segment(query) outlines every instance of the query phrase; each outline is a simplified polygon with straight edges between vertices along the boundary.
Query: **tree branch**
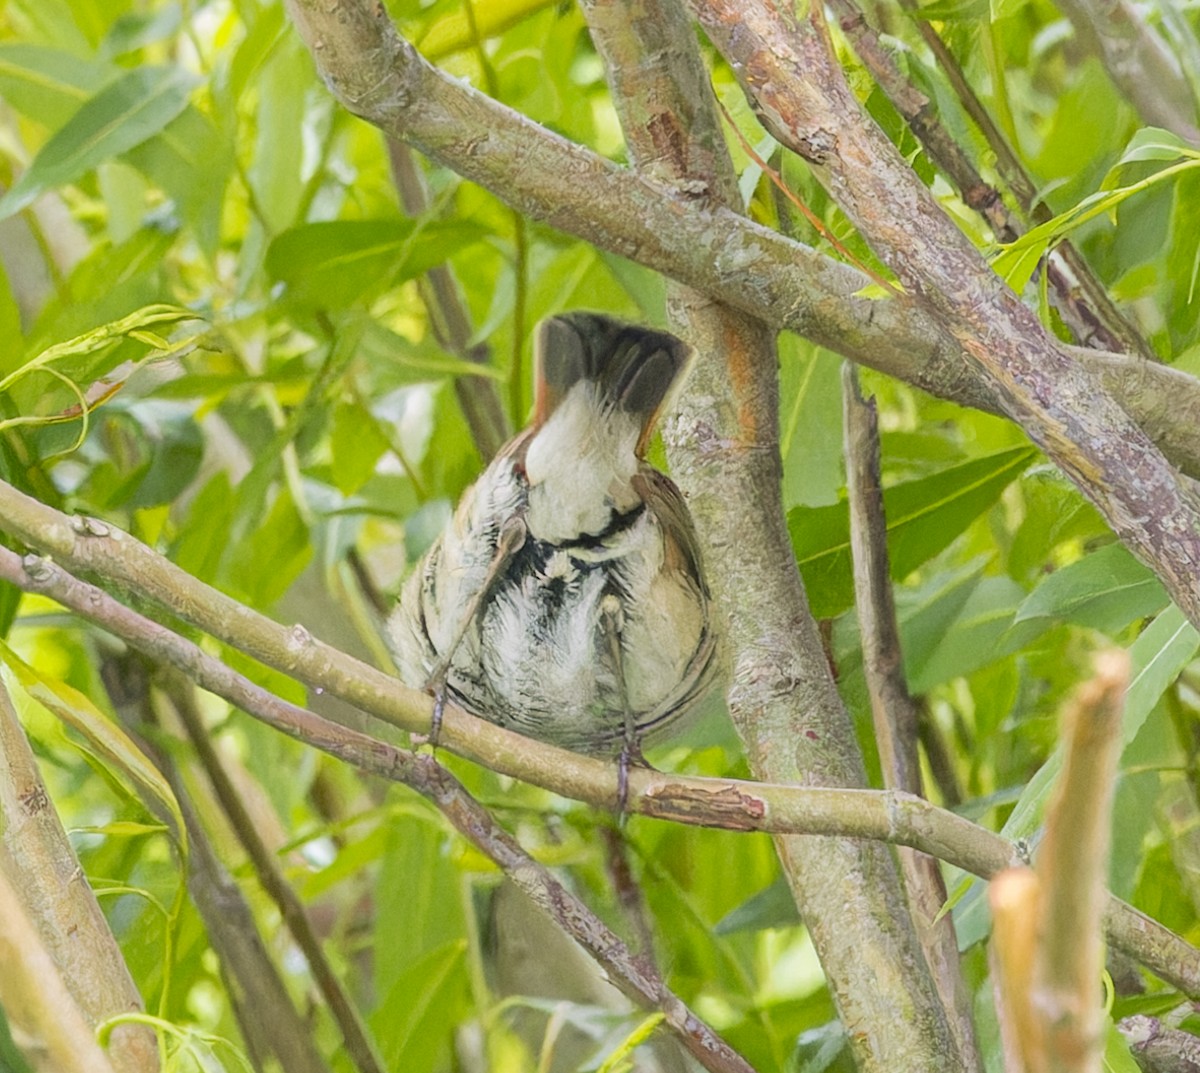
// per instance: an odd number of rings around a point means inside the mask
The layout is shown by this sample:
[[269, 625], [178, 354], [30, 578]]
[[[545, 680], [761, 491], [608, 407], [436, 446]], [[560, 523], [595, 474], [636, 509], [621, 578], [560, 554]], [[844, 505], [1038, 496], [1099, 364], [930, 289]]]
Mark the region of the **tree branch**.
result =
[[1197, 104], [1192, 87], [1176, 58], [1135, 7], [1124, 0], [1059, 0], [1058, 7], [1067, 15], [1084, 45], [1099, 58], [1116, 87], [1133, 105], [1145, 124], [1165, 128], [1196, 147], [1200, 147], [1200, 129], [1197, 125]]
[[1200, 1039], [1190, 1033], [1164, 1025], [1158, 1018], [1142, 1015], [1136, 1015], [1122, 1019], [1117, 1025], [1129, 1045], [1131, 1053], [1143, 1073], [1200, 1073]]
[[[628, 810], [661, 819], [731, 830], [757, 830], [779, 834], [819, 834], [878, 840], [913, 847], [985, 878], [1021, 861], [1015, 847], [1002, 837], [911, 795], [896, 792], [756, 783], [725, 779], [680, 777], [636, 767], [629, 770]], [[177, 667], [199, 685], [278, 730], [368, 772], [403, 782], [413, 754], [329, 721], [271, 695], [190, 642], [46, 560], [20, 556], [0, 546], [0, 580], [48, 596], [119, 637], [150, 658]], [[441, 741], [451, 749], [500, 772], [601, 808], [615, 808], [618, 792], [617, 765], [578, 755], [514, 734], [447, 705]], [[433, 702], [347, 656], [313, 642], [307, 657], [284, 665], [263, 662], [342, 698], [378, 718], [409, 710], [413, 723], [427, 730]], [[1121, 901], [1110, 897], [1105, 923], [1111, 942], [1183, 992], [1200, 998], [1200, 952], [1159, 924]], [[244, 608], [262, 621], [263, 638], [246, 651], [272, 650], [293, 632]], [[208, 611], [191, 611], [199, 621], [228, 598], [198, 583], [190, 602], [211, 600]], [[373, 694], [352, 688], [354, 673], [380, 677], [388, 684]], [[157, 558], [127, 535], [124, 550], [139, 548], [150, 559]], [[212, 636], [237, 646], [229, 632], [216, 629]], [[186, 600], [163, 604], [180, 616]], [[149, 598], [147, 590], [134, 584], [128, 591]], [[133, 561], [143, 565], [149, 561], [140, 554]]]
[[1057, 788], [1047, 808], [1046, 832], [1038, 853], [1037, 868], [1042, 890], [1041, 941], [1035, 976], [1034, 1004], [1040, 1017], [1050, 1069], [1083, 1073], [1099, 1064], [1102, 1039], [1098, 986], [1104, 967], [1102, 921], [1109, 860], [1113, 800], [1120, 747], [1120, 726], [1129, 679], [1129, 658], [1123, 650], [1111, 650], [1097, 656], [1095, 677], [1081, 688], [1066, 712], [1061, 736], [1067, 749]]
[[[5, 684], [0, 677], [0, 873], [16, 883], [27, 914], [78, 1008], [92, 1028], [114, 1017], [144, 1009], [143, 1002], [47, 792]], [[118, 1073], [149, 1073], [160, 1068], [154, 1032], [145, 1025], [131, 1023], [118, 1026], [111, 1036], [109, 1059]]]
[[[382, 7], [355, 0], [328, 5], [316, 0], [287, 0], [288, 10], [332, 91], [351, 111], [489, 190], [524, 214], [656, 270], [774, 326], [788, 328], [844, 356], [960, 404], [1001, 413], [1000, 396], [963, 362], [962, 348], [927, 310], [910, 298], [875, 300], [856, 296], [870, 281], [858, 271], [723, 208], [705, 209], [691, 198], [674, 196], [650, 178], [638, 176], [549, 131], [430, 66], [396, 32]], [[1127, 403], [1139, 422], [1143, 405], [1158, 422], [1163, 449], [1185, 470], [1200, 477], [1200, 441], [1193, 435], [1200, 418], [1200, 383], [1166, 367], [1146, 374], [1132, 358], [1111, 355], [1121, 370], [1103, 376], [1137, 375], [1143, 382], [1142, 394]], [[1090, 363], [1089, 351], [1071, 352], [1082, 364]]]
[[992, 383], [1006, 411], [1095, 504], [1118, 535], [1154, 569], [1177, 604], [1195, 625], [1200, 623], [1200, 502], [1152, 443], [1092, 374], [1078, 366], [1042, 328], [1035, 315], [997, 278], [878, 127], [864, 113], [850, 89], [823, 30], [819, 6], [812, 5], [810, 22], [800, 22], [759, 0], [691, 0], [702, 24], [736, 72], [763, 121], [781, 142], [800, 154], [911, 294], [927, 304], [952, 333], [979, 372]]
[[[854, 584], [864, 664], [885, 787], [921, 796], [918, 707], [907, 689], [889, 569], [877, 413], [874, 400], [863, 400], [853, 365], [843, 367], [844, 444]], [[962, 1068], [984, 1068], [974, 1030], [970, 995], [962, 975], [957, 938], [951, 914], [942, 912], [948, 894], [938, 861], [926, 855], [902, 848], [897, 854], [922, 948], [956, 1038]]]
[[38, 927], [28, 916], [24, 905], [5, 870], [0, 869], [0, 962], [5, 968], [0, 974], [0, 1001], [9, 1024], [37, 1073], [115, 1073], [115, 1069], [96, 1040], [64, 979], [64, 968], [47, 950], [40, 939]]
[[386, 1068], [373, 1038], [330, 963], [303, 902], [286, 878], [241, 798], [220, 759], [191, 695], [191, 684], [180, 675], [174, 675], [181, 688], [171, 691], [171, 702], [220, 806], [248, 857], [260, 885], [279, 910], [280, 916], [303, 954], [316, 985], [341, 1033], [347, 1057], [359, 1073], [382, 1073]]
[[[851, 723], [836, 689], [816, 626], [807, 605], [786, 530], [780, 487], [777, 362], [772, 332], [765, 324], [674, 282], [668, 286], [668, 309], [675, 328], [697, 348], [698, 356], [676, 418], [666, 428], [673, 473], [688, 497], [702, 537], [716, 605], [727, 613], [735, 684], [729, 695], [730, 711], [755, 776], [767, 782], [865, 787], [865, 775]], [[785, 875], [812, 938], [843, 1024], [853, 1025], [852, 1046], [861, 1069], [970, 1069], [970, 1059], [960, 1051], [926, 964], [893, 862], [882, 846], [790, 837], [775, 840]], [[737, 179], [723, 139], [709, 80], [684, 10], [678, 0], [586, 0], [584, 7], [596, 46], [606, 60], [610, 88], [635, 166], [698, 204], [741, 210]], [[856, 926], [844, 926], [849, 912]]]
[[[1010, 211], [996, 188], [987, 183], [941, 121], [932, 100], [913, 84], [881, 41], [857, 0], [833, 0], [830, 7], [839, 14], [839, 23], [863, 63], [921, 143], [930, 160], [954, 184], [964, 202], [985, 218], [998, 242], [1012, 242], [1026, 231], [1022, 221]], [[1054, 304], [1080, 344], [1110, 351], [1127, 349], [1153, 361], [1157, 356], [1138, 330], [1118, 310], [1081, 256], [1068, 241], [1051, 251], [1044, 264]], [[1020, 179], [1012, 188], [1026, 214], [1035, 209], [1035, 190], [1014, 155], [1008, 153], [997, 159]], [[1036, 202], [1036, 217], [1039, 222], [1051, 216], [1043, 203]], [[1003, 140], [1001, 133], [989, 124], [984, 136]]]

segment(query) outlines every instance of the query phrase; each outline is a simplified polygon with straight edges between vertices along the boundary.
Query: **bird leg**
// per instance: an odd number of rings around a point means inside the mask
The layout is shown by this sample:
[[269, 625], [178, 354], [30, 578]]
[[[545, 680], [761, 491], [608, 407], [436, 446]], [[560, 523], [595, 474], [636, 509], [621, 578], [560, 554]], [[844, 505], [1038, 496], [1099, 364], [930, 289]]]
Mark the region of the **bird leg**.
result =
[[496, 582], [525, 542], [528, 531], [523, 515], [516, 513], [505, 520], [499, 530], [495, 551], [486, 573], [479, 587], [466, 603], [450, 642], [445, 648], [426, 679], [424, 689], [433, 693], [434, 704], [428, 741], [435, 749], [439, 740], [444, 714], [447, 680], [454, 655], [470, 627], [476, 622]]
[[624, 722], [622, 748], [618, 758], [618, 813], [624, 815], [628, 802], [628, 783], [630, 764], [646, 765], [637, 736], [635, 718], [629, 697], [625, 672], [622, 639], [624, 614], [620, 599], [611, 593], [603, 597], [600, 606], [600, 622], [612, 668], [616, 677]]

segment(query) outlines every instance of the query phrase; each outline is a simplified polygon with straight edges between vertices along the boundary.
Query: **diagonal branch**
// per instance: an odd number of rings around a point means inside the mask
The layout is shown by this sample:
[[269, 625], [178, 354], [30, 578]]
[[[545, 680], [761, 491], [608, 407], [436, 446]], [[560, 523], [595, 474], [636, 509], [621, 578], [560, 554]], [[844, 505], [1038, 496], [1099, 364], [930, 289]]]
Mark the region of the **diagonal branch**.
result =
[[978, 373], [992, 384], [1005, 410], [1096, 505], [1117, 534], [1154, 569], [1173, 598], [1193, 623], [1200, 623], [1200, 503], [1156, 447], [1098, 381], [1047, 335], [1034, 314], [998, 279], [879, 128], [864, 114], [832, 52], [816, 4], [810, 21], [799, 21], [762, 0], [692, 0], [693, 7], [711, 38], [735, 70], [760, 117], [779, 140], [800, 154], [910, 293], [928, 305], [956, 339]]
[[[788, 328], [846, 357], [965, 406], [1001, 413], [1000, 395], [963, 361], [961, 346], [929, 311], [909, 297], [877, 301], [858, 295], [870, 281], [859, 272], [724, 208], [706, 208], [692, 197], [674, 196], [651, 178], [636, 175], [538, 125], [427, 64], [395, 30], [382, 6], [354, 0], [328, 5], [318, 0], [288, 0], [288, 9], [332, 91], [349, 110], [489, 190], [526, 215], [651, 268], [777, 327]], [[1150, 432], [1179, 465], [1200, 477], [1200, 440], [1193, 433], [1200, 421], [1200, 384], [1186, 374], [1119, 355], [1105, 355], [1103, 363], [1089, 351], [1069, 351], [1077, 361], [1094, 368], [1116, 392], [1124, 378], [1137, 379], [1138, 394], [1123, 398], [1138, 421], [1155, 421]]]
[[[755, 776], [763, 781], [832, 786], [865, 786], [865, 774], [850, 719], [836, 689], [787, 536], [780, 490], [777, 362], [773, 333], [766, 324], [674, 282], [668, 286], [667, 305], [673, 324], [699, 351], [679, 417], [667, 427], [673, 469], [697, 517], [717, 604], [728, 613], [734, 684], [729, 709]], [[852, 1047], [861, 1070], [966, 1070], [974, 1066], [957, 1041], [928, 970], [893, 860], [881, 845], [796, 837], [776, 839], [777, 851], [800, 915], [807, 925], [843, 1024], [854, 1025]], [[736, 176], [724, 142], [709, 79], [680, 0], [585, 0], [584, 7], [596, 46], [607, 62], [609, 84], [633, 160], [639, 169], [699, 203], [740, 209]]]
[[[917, 849], [986, 878], [1021, 861], [1016, 848], [1005, 838], [906, 793], [746, 782], [736, 780], [672, 776], [640, 767], [629, 771], [628, 809], [656, 818], [723, 829], [788, 834], [819, 834], [884, 841]], [[395, 780], [407, 769], [409, 753], [282, 701], [169, 629], [141, 615], [47, 559], [16, 554], [0, 546], [0, 580], [47, 596], [122, 639], [151, 659], [176, 667], [199, 685], [278, 730], [368, 772]], [[111, 584], [119, 575], [125, 593], [160, 604], [171, 614], [207, 624], [214, 637], [261, 657], [264, 663], [345, 700], [371, 715], [392, 722], [403, 712], [413, 729], [429, 730], [432, 701], [349, 656], [310, 640], [297, 652], [288, 640], [296, 634], [198, 582], [175, 593], [158, 593], [152, 581], [126, 580], [132, 575], [152, 576], [157, 556], [124, 534], [124, 543], [90, 559], [91, 570]], [[616, 765], [577, 755], [513, 733], [446, 706], [441, 744], [496, 771], [604, 809], [616, 806], [618, 778]], [[1188, 995], [1200, 997], [1200, 955], [1190, 944], [1128, 905], [1110, 897], [1106, 925], [1111, 942]], [[78, 569], [66, 544], [58, 559]], [[375, 688], [357, 688], [364, 676]], [[1, 521], [9, 504], [0, 503]]]
[[[964, 202], [985, 218], [999, 242], [1010, 243], [1026, 231], [1024, 224], [1008, 207], [997, 189], [987, 183], [937, 114], [935, 103], [908, 78], [866, 17], [858, 0], [832, 0], [831, 9], [838, 14], [840, 27], [853, 44], [856, 53], [922, 145], [931, 162], [954, 184]], [[1049, 253], [1044, 266], [1055, 307], [1082, 344], [1108, 350], [1128, 350], [1152, 361], [1156, 354], [1135, 327], [1121, 314], [1080, 254], [1068, 240]], [[1040, 224], [1051, 217], [1047, 207], [1035, 199], [1034, 188], [1016, 158], [1003, 142], [1004, 152], [997, 151], [997, 168], [1005, 177], [1027, 217]], [[991, 146], [1003, 141], [1003, 135], [990, 122], [982, 129]], [[966, 88], [960, 71], [954, 84], [961, 91]], [[924, 22], [921, 28], [936, 36], [936, 32]], [[982, 108], [969, 113], [978, 118]]]
[[1166, 128], [1195, 147], [1200, 147], [1197, 104], [1192, 87], [1179, 61], [1145, 19], [1141, 11], [1127, 0], [1058, 0], [1058, 6], [1071, 22], [1084, 45], [1099, 58], [1113, 83], [1134, 106], [1145, 124]]

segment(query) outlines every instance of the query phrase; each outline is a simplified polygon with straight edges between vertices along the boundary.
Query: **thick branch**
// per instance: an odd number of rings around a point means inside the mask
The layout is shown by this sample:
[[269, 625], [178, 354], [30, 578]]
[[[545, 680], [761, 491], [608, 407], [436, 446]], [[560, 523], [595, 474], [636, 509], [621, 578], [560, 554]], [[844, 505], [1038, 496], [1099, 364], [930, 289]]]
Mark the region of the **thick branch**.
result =
[[[348, 109], [491, 191], [526, 215], [647, 266], [778, 327], [786, 327], [842, 355], [965, 406], [1001, 413], [1000, 397], [962, 361], [962, 348], [921, 305], [903, 297], [878, 301], [854, 296], [871, 282], [863, 274], [724, 208], [707, 209], [564, 139], [431, 67], [396, 33], [382, 6], [351, 0], [329, 5], [316, 0], [288, 0], [289, 10], [329, 86]], [[1152, 401], [1145, 395], [1128, 403], [1139, 421], [1143, 405], [1159, 420], [1162, 448], [1186, 470], [1200, 477], [1200, 441], [1193, 434], [1200, 420], [1200, 384], [1177, 372], [1163, 380]], [[1145, 364], [1113, 355], [1127, 367]]]
[[[627, 810], [662, 819], [724, 829], [799, 834], [821, 834], [873, 839], [916, 848], [986, 878], [1020, 861], [1009, 841], [909, 794], [851, 789], [804, 787], [672, 776], [637, 767], [630, 769]], [[393, 779], [405, 770], [409, 753], [324, 719], [269, 694], [177, 634], [135, 612], [96, 587], [76, 579], [51, 562], [0, 549], [0, 580], [49, 596], [122, 639], [152, 659], [176, 666], [201, 686], [284, 733], [369, 772]], [[446, 706], [441, 743], [495, 770], [599, 807], [613, 808], [617, 800], [617, 767], [525, 738]], [[429, 729], [432, 701], [370, 667], [310, 639], [301, 659], [266, 663], [341, 698], [371, 714], [394, 722], [396, 712], [405, 713], [414, 729]], [[1125, 903], [1110, 898], [1105, 925], [1112, 942], [1185, 993], [1200, 997], [1200, 954], [1180, 938]], [[190, 591], [165, 600], [135, 582], [127, 588], [141, 598], [152, 598], [179, 617], [189, 608], [195, 622], [213, 621], [212, 611], [229, 599], [196, 581]], [[294, 632], [243, 608], [258, 621], [249, 633], [262, 635], [244, 650], [251, 653], [285, 651]], [[155, 555], [127, 536], [124, 551], [142, 549], [120, 570], [112, 559], [97, 563], [105, 577], [126, 573], [130, 564], [152, 574]], [[223, 628], [219, 613], [212, 636], [238, 647], [246, 629]], [[383, 681], [375, 691], [355, 689], [359, 676]], [[0, 520], [6, 519], [5, 504], [0, 503]]]
[[[667, 290], [672, 323], [699, 351], [678, 419], [667, 428], [673, 470], [697, 517], [717, 604], [728, 613], [735, 685], [730, 694], [730, 714], [745, 744], [751, 771], [763, 781], [836, 786], [864, 786], [865, 775], [850, 721], [832, 680], [819, 634], [808, 608], [784, 523], [778, 438], [778, 390], [773, 330], [738, 311], [674, 282]], [[790, 837], [775, 840], [784, 871], [812, 939], [861, 1070], [968, 1069], [925, 963], [893, 861], [880, 845]], [[709, 80], [686, 15], [678, 0], [586, 0], [584, 6], [597, 48], [606, 60], [611, 91], [634, 163], [687, 196], [740, 209], [736, 175], [724, 143]], [[792, 688], [778, 689], [782, 677]]]
[[64, 980], [62, 970], [42, 943], [38, 930], [4, 870], [0, 870], [0, 962], [5, 968], [0, 974], [0, 999], [10, 1028], [24, 1044], [32, 1067], [38, 1073], [116, 1073], [113, 1066], [99, 1045]]
[[[858, 0], [832, 0], [831, 7], [838, 15], [841, 28], [853, 44], [858, 55], [922, 145], [929, 158], [957, 188], [964, 203], [985, 217], [998, 242], [1011, 242], [1025, 232], [1024, 224], [1008, 207], [995, 187], [987, 183], [940, 119], [933, 101], [914, 85], [885, 46], [863, 12]], [[1053, 303], [1080, 343], [1106, 350], [1130, 350], [1152, 360], [1156, 357], [1149, 345], [1122, 315], [1080, 255], [1068, 241], [1050, 253], [1045, 265]], [[1015, 172], [1019, 179], [1011, 186], [1027, 215], [1034, 210], [1040, 223], [1051, 213], [1040, 201], [1034, 209], [1035, 191], [1012, 153], [1003, 153], [996, 158], [1001, 171]], [[990, 140], [1004, 137], [990, 124], [982, 131]], [[966, 86], [960, 77], [955, 86]]]
[[1155, 446], [1092, 374], [1079, 367], [1043, 329], [1034, 314], [997, 278], [879, 128], [869, 120], [854, 97], [822, 31], [818, 6], [812, 6], [812, 22], [800, 22], [759, 0], [691, 0], [704, 26], [737, 73], [762, 119], [777, 138], [803, 156], [862, 233], [907, 288], [937, 313], [981, 374], [992, 383], [1007, 412], [1098, 507], [1117, 534], [1154, 569], [1174, 599], [1194, 624], [1200, 624], [1200, 504]]
[[1200, 1039], [1187, 1032], [1167, 1026], [1157, 1018], [1144, 1015], [1135, 1015], [1121, 1020], [1117, 1027], [1128, 1043], [1133, 1056], [1143, 1073], [1200, 1073]]
[[[35, 930], [84, 1017], [93, 1029], [106, 1020], [144, 1009], [141, 998], [47, 792], [4, 682], [0, 679], [0, 872], [16, 884]], [[111, 1036], [110, 1059], [117, 1073], [147, 1073], [160, 1067], [154, 1033], [144, 1025], [131, 1023], [119, 1026]]]

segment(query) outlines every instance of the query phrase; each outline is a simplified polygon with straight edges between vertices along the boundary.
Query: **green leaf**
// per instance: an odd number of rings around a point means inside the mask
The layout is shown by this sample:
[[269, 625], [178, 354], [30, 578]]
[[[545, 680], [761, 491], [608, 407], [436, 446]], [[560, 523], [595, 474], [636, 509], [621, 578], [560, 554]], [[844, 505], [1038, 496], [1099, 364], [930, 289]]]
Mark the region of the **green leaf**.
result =
[[[1130, 647], [1131, 677], [1125, 700], [1121, 734], [1123, 748], [1131, 742], [1162, 695], [1200, 648], [1200, 635], [1176, 606], [1172, 605], [1154, 619]], [[1063, 762], [1061, 745], [1053, 753], [1028, 783], [1003, 829], [1003, 833], [1010, 838], [1028, 837], [1041, 822], [1046, 799]]]
[[[20, 310], [11, 288], [8, 275], [2, 262], [0, 262], [0, 340], [4, 340], [5, 348], [18, 355], [23, 349], [23, 339]], [[0, 370], [4, 365], [0, 364]]]
[[195, 106], [189, 105], [158, 134], [129, 150], [125, 155], [126, 159], [152, 182], [158, 185], [172, 198], [183, 221], [192, 228], [202, 246], [211, 256], [218, 249], [221, 218], [227, 181], [233, 169], [236, 142], [231, 132], [223, 132]]
[[335, 407], [330, 435], [331, 471], [334, 484], [343, 495], [349, 495], [359, 490], [374, 473], [377, 462], [390, 445], [389, 441], [380, 429], [376, 417], [356, 403], [343, 403]]
[[792, 926], [800, 922], [795, 900], [785, 877], [779, 876], [770, 884], [730, 911], [718, 921], [713, 930], [715, 935], [727, 935], [739, 932], [765, 930], [771, 928]]
[[928, 692], [935, 685], [969, 674], [1022, 647], [1044, 628], [1044, 623], [1030, 623], [1021, 629], [1012, 629], [1016, 609], [1025, 595], [1023, 588], [1006, 576], [986, 577], [976, 572], [965, 577], [961, 574], [953, 576], [950, 584], [938, 591], [914, 613], [900, 610], [902, 646], [910, 689], [917, 694]]
[[4, 219], [25, 207], [46, 190], [78, 179], [103, 161], [128, 150], [160, 131], [185, 108], [191, 91], [199, 81], [196, 76], [175, 67], [145, 67], [130, 71], [88, 100], [42, 148], [28, 169], [0, 201], [0, 219]]
[[448, 354], [430, 338], [414, 342], [385, 327], [369, 315], [352, 313], [340, 324], [343, 332], [361, 330], [361, 335], [356, 344], [356, 354], [371, 370], [379, 389], [385, 392], [399, 386], [455, 376], [481, 376], [500, 381], [506, 379], [505, 374], [492, 366], [457, 358]]
[[[926, 477], [895, 485], [884, 491], [892, 578], [901, 579], [945, 548], [997, 500], [1003, 491], [1038, 455], [1032, 447], [1017, 447], [971, 460]], [[843, 502], [830, 507], [793, 509], [788, 515], [789, 532], [814, 613], [819, 618], [834, 617], [849, 607], [854, 599], [847, 505]]]
[[786, 506], [823, 506], [836, 503], [839, 488], [844, 484], [842, 465], [842, 423], [840, 358], [789, 333], [780, 338], [780, 393], [781, 397], [780, 446], [784, 462], [783, 492]]
[[1103, 1060], [1103, 1073], [1141, 1073], [1141, 1068], [1131, 1053], [1129, 1042], [1118, 1029], [1111, 1017], [1105, 1016], [1105, 1034]]
[[649, 1038], [665, 1019], [665, 1014], [659, 1010], [644, 1018], [634, 1028], [612, 1051], [605, 1059], [596, 1073], [616, 1073], [620, 1070], [632, 1069], [631, 1057], [636, 1049]]
[[[409, 964], [372, 1015], [371, 1022], [388, 1070], [430, 1070], [439, 1068], [449, 1052], [454, 1028], [462, 1019], [468, 986], [465, 964], [466, 940], [460, 939], [439, 946]], [[419, 885], [420, 876], [411, 876], [410, 881]]]
[[1050, 575], [1022, 603], [1015, 618], [1017, 623], [1045, 617], [1067, 621], [1112, 633], [1117, 632], [1135, 620], [1161, 611], [1169, 601], [1165, 590], [1154, 574], [1120, 544], [1115, 542]]
[[448, 850], [449, 836], [431, 810], [398, 817], [388, 823], [388, 847], [379, 868], [373, 892], [381, 914], [376, 924], [375, 985], [380, 993], [389, 993], [402, 984], [409, 967], [438, 949], [447, 950], [462, 942], [467, 927], [461, 897], [462, 874]]
[[1130, 140], [1116, 166], [1139, 161], [1160, 161], [1175, 160], [1183, 156], [1195, 155], [1195, 151], [1174, 133], [1158, 127], [1147, 127], [1138, 130]]
[[473, 46], [476, 42], [497, 35], [536, 12], [553, 5], [553, 0], [490, 0], [486, 5], [480, 5], [472, 20], [461, 8], [434, 21], [419, 42], [420, 51], [427, 59], [436, 60]]
[[272, 277], [287, 284], [291, 301], [319, 308], [342, 308], [420, 274], [482, 238], [485, 232], [473, 224], [457, 221], [392, 220], [327, 221], [301, 225], [282, 233], [269, 246], [265, 264]]
[[170, 816], [173, 827], [172, 834], [186, 855], [186, 829], [174, 793], [162, 775], [121, 728], [97, 709], [88, 697], [67, 683], [46, 675], [23, 660], [4, 642], [0, 640], [0, 656], [27, 694], [84, 737], [106, 765], [114, 767], [130, 777]]
[[62, 49], [32, 44], [16, 43], [0, 45], [0, 98], [22, 114], [50, 128], [60, 128], [104, 82], [119, 72], [109, 64], [93, 61]]

